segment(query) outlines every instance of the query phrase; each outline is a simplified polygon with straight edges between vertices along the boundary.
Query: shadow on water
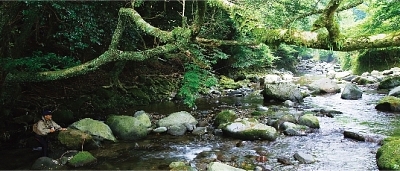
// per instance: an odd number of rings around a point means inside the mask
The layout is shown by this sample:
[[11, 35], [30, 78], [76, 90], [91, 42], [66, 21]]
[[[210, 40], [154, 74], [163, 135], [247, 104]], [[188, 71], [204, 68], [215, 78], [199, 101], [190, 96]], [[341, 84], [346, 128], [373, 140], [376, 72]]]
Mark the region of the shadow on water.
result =
[[[370, 136], [378, 136], [382, 137], [390, 135], [397, 131], [395, 128], [400, 124], [397, 114], [376, 111], [375, 106], [378, 100], [383, 96], [372, 91], [365, 91], [361, 100], [344, 100], [340, 98], [340, 94], [330, 94], [313, 97], [307, 97], [302, 105], [306, 109], [322, 109], [339, 111], [343, 114], [336, 114], [333, 118], [325, 117], [318, 117], [321, 127], [317, 132], [311, 133], [306, 136], [290, 136], [280, 135], [277, 140], [272, 142], [264, 141], [246, 141], [245, 145], [236, 148], [236, 143], [241, 140], [209, 134], [198, 136], [191, 135], [189, 132], [187, 136], [172, 136], [164, 134], [151, 134], [143, 140], [117, 143], [108, 145], [92, 152], [95, 156], [99, 156], [97, 164], [78, 169], [115, 170], [169, 170], [168, 166], [171, 162], [184, 161], [196, 167], [195, 157], [204, 151], [222, 151], [236, 155], [250, 156], [257, 156], [256, 149], [263, 148], [269, 159], [264, 165], [268, 165], [274, 170], [378, 170], [375, 159], [375, 154], [379, 146], [377, 142], [362, 142], [342, 137], [345, 130], [361, 133]], [[218, 112], [224, 109], [254, 109], [259, 105], [271, 105], [264, 103], [262, 97], [254, 95], [243, 97], [230, 97], [207, 99], [199, 99], [197, 109], [193, 110], [182, 105], [171, 102], [166, 102], [130, 109], [134, 111], [143, 110], [149, 113], [166, 115], [175, 112], [184, 110], [199, 113], [206, 110], [205, 115]], [[318, 161], [312, 164], [299, 164], [293, 158], [293, 154], [297, 152], [304, 152], [313, 155]], [[289, 157], [294, 163], [293, 165], [282, 165], [276, 161], [279, 156]], [[31, 163], [25, 161], [26, 167], [21, 166], [7, 169], [28, 169]], [[16, 156], [10, 153], [11, 156], [24, 158], [24, 156]]]

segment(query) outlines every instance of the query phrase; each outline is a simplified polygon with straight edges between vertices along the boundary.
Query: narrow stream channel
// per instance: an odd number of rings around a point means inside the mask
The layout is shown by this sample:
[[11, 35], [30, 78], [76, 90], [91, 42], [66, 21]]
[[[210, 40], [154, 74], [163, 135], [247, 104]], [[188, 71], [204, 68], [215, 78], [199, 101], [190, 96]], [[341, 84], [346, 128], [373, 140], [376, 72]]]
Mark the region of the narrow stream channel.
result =
[[[163, 135], [159, 136], [149, 136], [148, 138], [136, 143], [149, 145], [148, 149], [143, 148], [130, 150], [114, 159], [108, 159], [103, 161], [93, 169], [150, 170], [168, 169], [169, 162], [178, 161], [184, 161], [191, 164], [196, 167], [195, 159], [199, 154], [206, 155], [210, 152], [216, 151], [244, 156], [248, 155], [253, 156], [257, 156], [257, 149], [263, 149], [268, 155], [268, 161], [262, 164], [272, 170], [378, 170], [376, 163], [375, 156], [377, 149], [381, 146], [376, 142], [361, 142], [356, 140], [344, 138], [343, 134], [343, 130], [355, 132], [377, 139], [390, 135], [395, 127], [398, 123], [398, 118], [395, 114], [382, 112], [375, 110], [375, 105], [382, 96], [374, 91], [364, 88], [364, 93], [362, 99], [358, 100], [344, 100], [340, 98], [340, 93], [305, 98], [303, 105], [304, 109], [320, 109], [340, 111], [343, 114], [335, 114], [333, 118], [327, 117], [318, 117], [319, 119], [321, 128], [315, 133], [311, 133], [306, 136], [287, 136], [281, 135], [277, 140], [272, 142], [264, 141], [245, 141], [243, 146], [237, 147], [236, 144], [241, 140], [218, 136], [205, 140], [196, 136], [175, 137]], [[240, 100], [244, 108], [255, 108], [256, 105], [263, 104], [262, 98], [252, 96], [244, 97], [224, 98], [200, 101], [198, 110], [207, 110], [211, 111], [222, 104], [232, 104]], [[304, 152], [313, 155], [318, 162], [311, 164], [300, 164], [293, 160], [293, 165], [283, 165], [277, 162], [277, 158], [281, 155], [292, 159], [295, 152]], [[180, 111], [182, 108], [167, 105], [169, 109], [165, 109], [165, 105], [159, 104], [156, 107], [146, 106], [145, 111], [162, 113]], [[213, 153], [209, 153], [210, 162], [214, 157]], [[132, 141], [126, 143], [132, 145]]]

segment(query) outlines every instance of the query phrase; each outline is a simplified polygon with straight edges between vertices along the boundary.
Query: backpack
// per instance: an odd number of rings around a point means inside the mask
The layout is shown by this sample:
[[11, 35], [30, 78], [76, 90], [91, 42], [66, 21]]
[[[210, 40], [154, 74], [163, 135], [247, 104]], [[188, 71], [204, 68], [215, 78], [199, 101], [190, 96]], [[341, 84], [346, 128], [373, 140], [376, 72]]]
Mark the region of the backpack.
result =
[[33, 125], [33, 130], [32, 128], [33, 132], [34, 132], [39, 135], [41, 135], [41, 133], [38, 129], [38, 123], [42, 120], [40, 120], [34, 124]]

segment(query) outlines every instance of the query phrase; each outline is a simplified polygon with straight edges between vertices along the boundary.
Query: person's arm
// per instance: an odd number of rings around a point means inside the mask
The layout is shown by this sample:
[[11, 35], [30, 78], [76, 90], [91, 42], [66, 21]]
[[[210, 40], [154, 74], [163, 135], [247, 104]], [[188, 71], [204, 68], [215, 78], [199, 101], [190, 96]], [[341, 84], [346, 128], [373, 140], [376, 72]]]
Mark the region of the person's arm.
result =
[[52, 124], [55, 130], [66, 130], [66, 128], [62, 128], [62, 127], [52, 120]]

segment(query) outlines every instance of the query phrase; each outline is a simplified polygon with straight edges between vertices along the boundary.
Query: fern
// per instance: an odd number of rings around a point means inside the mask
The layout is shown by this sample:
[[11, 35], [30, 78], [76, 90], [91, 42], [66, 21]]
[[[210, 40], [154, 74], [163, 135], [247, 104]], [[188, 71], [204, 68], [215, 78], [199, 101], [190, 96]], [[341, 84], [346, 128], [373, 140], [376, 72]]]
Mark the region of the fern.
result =
[[213, 74], [206, 70], [202, 69], [198, 66], [193, 64], [187, 64], [185, 67], [186, 71], [184, 75], [184, 77], [182, 81], [182, 85], [179, 91], [178, 95], [182, 97], [183, 98], [183, 102], [184, 104], [189, 106], [190, 107], [194, 107], [195, 105], [195, 100], [199, 97], [200, 93], [205, 92], [209, 88], [217, 84], [217, 80], [214, 76]]

